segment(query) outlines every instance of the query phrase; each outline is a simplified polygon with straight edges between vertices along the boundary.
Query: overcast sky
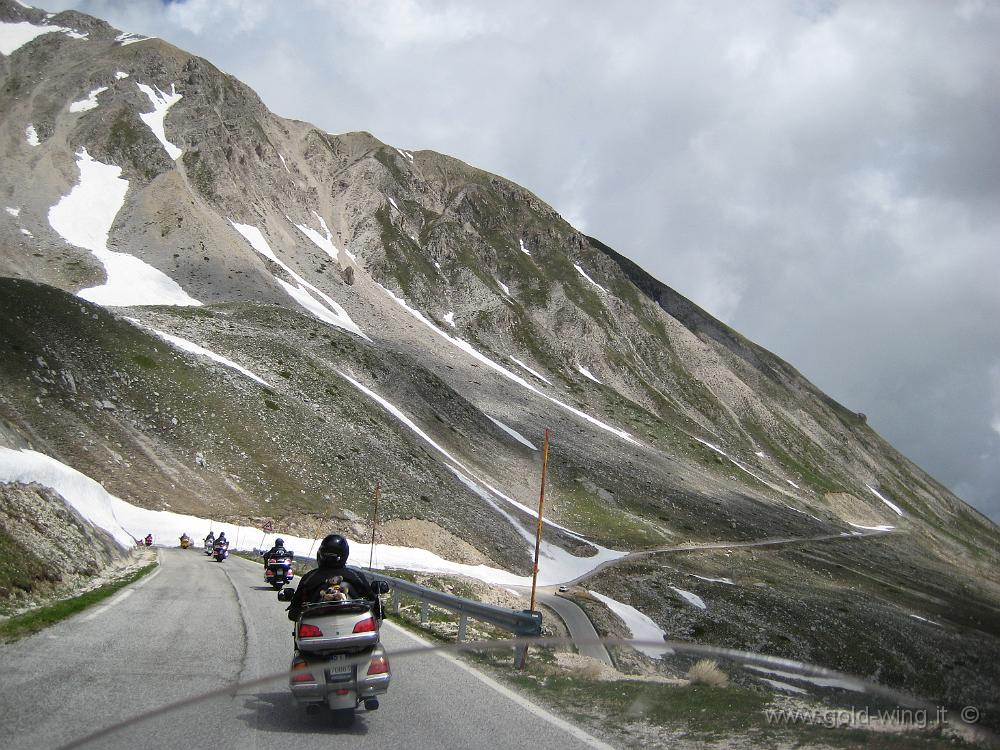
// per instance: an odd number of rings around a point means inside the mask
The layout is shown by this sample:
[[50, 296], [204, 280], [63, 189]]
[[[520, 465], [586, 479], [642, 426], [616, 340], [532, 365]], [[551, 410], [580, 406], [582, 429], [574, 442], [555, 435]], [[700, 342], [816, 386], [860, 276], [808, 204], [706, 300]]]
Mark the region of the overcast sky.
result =
[[203, 56], [253, 87], [275, 113], [312, 122], [331, 133], [365, 129], [395, 146], [444, 152], [523, 184], [559, 210], [575, 227], [606, 242], [741, 332], [784, 358], [849, 409], [866, 412], [873, 428], [960, 496], [1000, 522], [1000, 53], [1000, 2], [794, 0], [767, 2], [516, 0], [497, 2], [398, 0], [185, 0], [41, 0], [48, 10], [76, 7], [126, 30], [150, 33]]

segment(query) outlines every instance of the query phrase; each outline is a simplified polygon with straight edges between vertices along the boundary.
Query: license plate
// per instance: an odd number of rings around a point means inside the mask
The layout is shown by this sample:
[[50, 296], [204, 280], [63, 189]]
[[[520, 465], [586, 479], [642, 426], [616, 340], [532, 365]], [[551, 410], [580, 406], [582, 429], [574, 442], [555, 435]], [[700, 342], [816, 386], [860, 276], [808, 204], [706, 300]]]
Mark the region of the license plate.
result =
[[326, 671], [329, 679], [338, 681], [351, 678], [352, 672], [352, 664], [348, 661], [346, 656], [332, 657], [327, 663]]

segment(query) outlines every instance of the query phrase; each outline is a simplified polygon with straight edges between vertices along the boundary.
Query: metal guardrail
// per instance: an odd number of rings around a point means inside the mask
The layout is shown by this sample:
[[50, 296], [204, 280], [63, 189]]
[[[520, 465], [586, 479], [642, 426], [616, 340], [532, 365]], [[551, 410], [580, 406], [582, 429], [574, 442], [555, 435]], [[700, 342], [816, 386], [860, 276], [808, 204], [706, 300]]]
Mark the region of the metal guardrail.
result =
[[[404, 580], [371, 571], [365, 571], [368, 575], [376, 580], [386, 581], [392, 592], [391, 608], [394, 613], [398, 614], [402, 594], [421, 601], [420, 621], [423, 625], [427, 623], [429, 605], [433, 605], [459, 614], [458, 641], [465, 640], [469, 617], [489, 623], [519, 637], [540, 637], [542, 630], [542, 613], [537, 611], [510, 609], [471, 600], [442, 592]], [[525, 647], [518, 647], [517, 659]]]

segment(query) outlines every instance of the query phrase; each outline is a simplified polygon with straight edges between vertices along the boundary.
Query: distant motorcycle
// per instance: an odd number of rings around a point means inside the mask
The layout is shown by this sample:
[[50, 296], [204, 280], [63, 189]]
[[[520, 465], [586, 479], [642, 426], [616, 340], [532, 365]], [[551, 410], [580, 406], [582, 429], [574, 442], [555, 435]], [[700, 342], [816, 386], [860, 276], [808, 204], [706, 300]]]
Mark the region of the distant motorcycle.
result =
[[148, 534], [145, 538], [144, 542], [145, 546], [152, 546], [153, 542], [153, 538], [152, 534]]
[[279, 590], [287, 583], [291, 583], [294, 577], [293, 562], [293, 553], [289, 552], [286, 556], [267, 558], [265, 565], [265, 582], [273, 587], [274, 589]]
[[188, 549], [191, 545], [191, 539], [185, 534], [180, 537], [180, 547], [183, 549]]
[[214, 537], [210, 537], [205, 538], [204, 545], [204, 554], [211, 557], [214, 553], [214, 545], [215, 541]]
[[223, 541], [221, 544], [217, 542], [214, 548], [214, 557], [217, 562], [223, 562], [228, 556], [228, 548], [229, 544], [228, 541]]

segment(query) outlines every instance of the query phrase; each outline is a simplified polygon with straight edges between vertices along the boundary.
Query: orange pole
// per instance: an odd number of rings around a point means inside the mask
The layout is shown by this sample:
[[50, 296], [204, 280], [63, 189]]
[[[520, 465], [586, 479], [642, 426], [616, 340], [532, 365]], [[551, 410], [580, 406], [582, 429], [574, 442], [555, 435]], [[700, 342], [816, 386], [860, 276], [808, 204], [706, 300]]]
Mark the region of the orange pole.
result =
[[380, 482], [377, 482], [375, 492], [373, 517], [372, 518], [372, 529], [370, 551], [369, 571], [372, 569], [375, 544], [377, 518], [378, 504], [380, 492]]
[[543, 514], [545, 487], [545, 483], [547, 468], [549, 436], [550, 432], [547, 428], [544, 433], [543, 454], [543, 459], [541, 483], [537, 522], [536, 536], [530, 604], [530, 610], [535, 611], [537, 579], [539, 568], [540, 543], [542, 534], [543, 524]]

